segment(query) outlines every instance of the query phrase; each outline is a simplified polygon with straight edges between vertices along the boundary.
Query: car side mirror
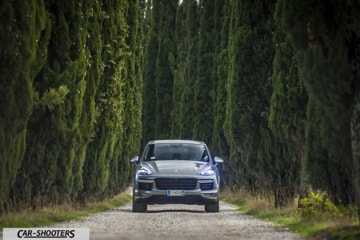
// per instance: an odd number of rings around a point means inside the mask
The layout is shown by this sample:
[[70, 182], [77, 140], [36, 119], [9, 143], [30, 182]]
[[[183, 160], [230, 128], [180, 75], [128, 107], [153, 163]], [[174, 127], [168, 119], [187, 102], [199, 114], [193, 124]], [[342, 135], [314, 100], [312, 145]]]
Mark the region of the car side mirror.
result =
[[215, 166], [219, 166], [218, 165], [223, 163], [225, 161], [223, 159], [219, 157], [216, 157], [214, 158]]
[[138, 165], [139, 157], [140, 156], [136, 156], [132, 158], [131, 157], [131, 161], [130, 159], [131, 163], [132, 163], [136, 165], [137, 166]]

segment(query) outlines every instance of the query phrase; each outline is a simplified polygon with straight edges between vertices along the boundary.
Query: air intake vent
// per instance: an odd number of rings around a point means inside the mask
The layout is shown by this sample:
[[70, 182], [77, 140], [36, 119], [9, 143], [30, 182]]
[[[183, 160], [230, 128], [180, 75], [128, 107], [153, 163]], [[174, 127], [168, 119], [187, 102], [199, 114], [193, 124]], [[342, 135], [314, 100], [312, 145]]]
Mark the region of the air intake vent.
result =
[[193, 178], [159, 178], [155, 180], [155, 182], [157, 189], [164, 190], [191, 190], [196, 189], [197, 181], [197, 179]]
[[139, 182], [139, 189], [144, 190], [148, 190], [148, 191], [152, 190], [152, 183], [143, 182]]
[[213, 182], [209, 182], [211, 183], [200, 183], [200, 188], [202, 191], [211, 190], [213, 189]]

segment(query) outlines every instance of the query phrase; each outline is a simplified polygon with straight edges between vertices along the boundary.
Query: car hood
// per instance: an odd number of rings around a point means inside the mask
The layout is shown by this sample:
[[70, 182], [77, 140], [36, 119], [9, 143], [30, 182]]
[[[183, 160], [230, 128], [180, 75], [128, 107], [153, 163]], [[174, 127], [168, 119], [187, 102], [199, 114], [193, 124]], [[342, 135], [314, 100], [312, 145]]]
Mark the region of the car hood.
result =
[[209, 163], [197, 161], [181, 160], [157, 160], [159, 161], [143, 162], [142, 166], [149, 168], [153, 173], [162, 174], [197, 174]]

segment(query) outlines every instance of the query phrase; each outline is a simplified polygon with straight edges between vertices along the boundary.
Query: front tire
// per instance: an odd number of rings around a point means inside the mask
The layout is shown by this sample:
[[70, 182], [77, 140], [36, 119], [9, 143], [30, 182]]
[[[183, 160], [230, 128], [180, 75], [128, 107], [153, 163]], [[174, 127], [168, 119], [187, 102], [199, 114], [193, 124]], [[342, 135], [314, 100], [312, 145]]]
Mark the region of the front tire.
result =
[[147, 210], [147, 204], [145, 203], [141, 203], [135, 202], [133, 199], [132, 210], [134, 212], [146, 212]]
[[217, 203], [205, 204], [205, 212], [219, 212], [219, 202], [215, 202]]

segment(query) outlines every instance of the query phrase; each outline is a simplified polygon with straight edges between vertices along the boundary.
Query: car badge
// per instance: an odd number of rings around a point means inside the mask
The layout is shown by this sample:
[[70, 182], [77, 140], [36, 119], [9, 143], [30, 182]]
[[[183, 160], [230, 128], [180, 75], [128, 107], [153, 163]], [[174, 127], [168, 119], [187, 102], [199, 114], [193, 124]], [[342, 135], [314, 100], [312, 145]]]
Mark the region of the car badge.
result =
[[174, 169], [174, 172], [177, 173], [178, 173], [178, 169]]

